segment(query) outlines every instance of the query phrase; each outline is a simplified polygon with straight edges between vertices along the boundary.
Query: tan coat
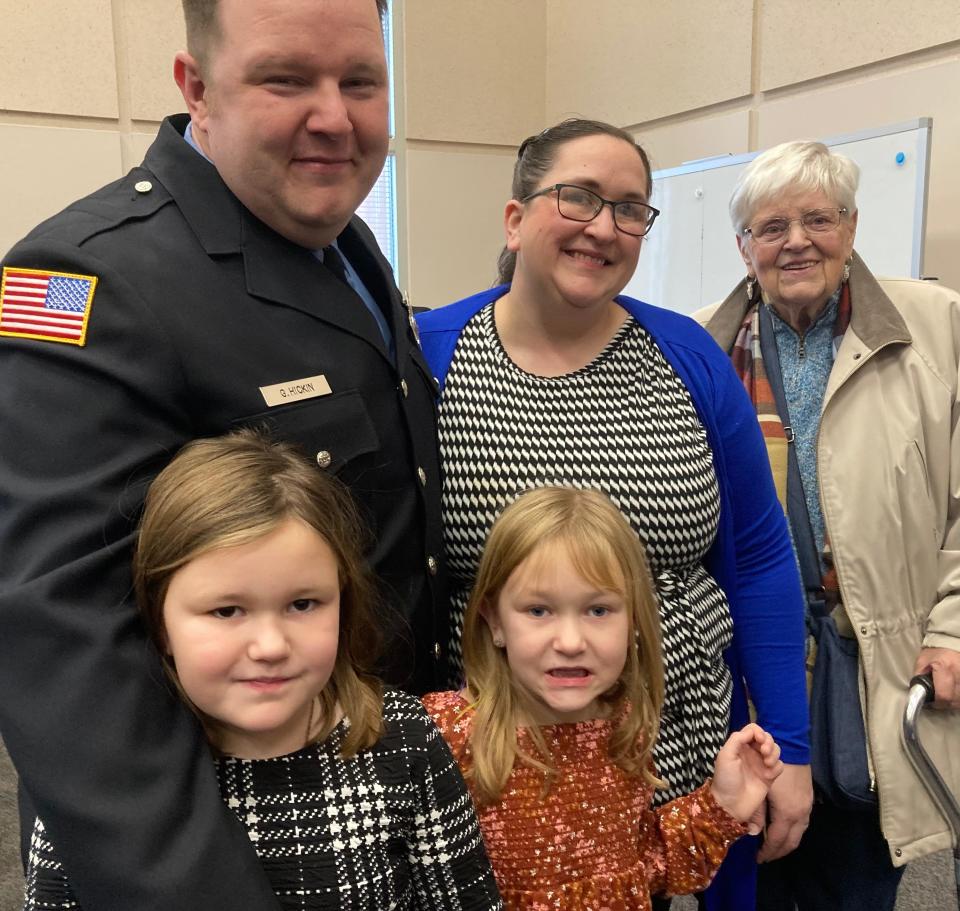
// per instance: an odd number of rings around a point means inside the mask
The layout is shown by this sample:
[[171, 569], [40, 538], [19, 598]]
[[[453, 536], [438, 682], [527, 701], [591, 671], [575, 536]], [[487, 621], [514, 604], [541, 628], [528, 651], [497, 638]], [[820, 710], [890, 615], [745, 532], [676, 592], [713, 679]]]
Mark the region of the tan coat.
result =
[[[960, 411], [957, 401], [960, 360], [960, 294], [930, 283], [907, 279], [876, 279], [855, 255], [850, 278], [852, 318], [828, 380], [817, 446], [820, 497], [843, 600], [860, 647], [864, 707], [870, 758], [879, 790], [881, 822], [895, 866], [951, 846], [950, 831], [908, 761], [901, 739], [901, 724], [909, 681], [921, 646], [960, 649]], [[920, 739], [954, 794], [960, 795], [960, 711], [926, 711], [919, 721]], [[728, 353], [746, 311], [746, 296], [742, 282], [725, 301], [694, 314]]]

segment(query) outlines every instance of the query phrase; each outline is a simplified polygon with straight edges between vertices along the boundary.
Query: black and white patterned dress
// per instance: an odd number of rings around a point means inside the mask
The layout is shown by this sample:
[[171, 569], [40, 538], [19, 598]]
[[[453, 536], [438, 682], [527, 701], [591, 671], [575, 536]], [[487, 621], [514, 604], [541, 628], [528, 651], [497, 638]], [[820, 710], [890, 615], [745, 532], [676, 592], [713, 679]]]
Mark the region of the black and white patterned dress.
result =
[[500, 511], [524, 490], [549, 484], [599, 489], [611, 497], [643, 540], [660, 599], [666, 693], [655, 763], [670, 787], [656, 794], [658, 804], [695, 789], [711, 773], [713, 759], [726, 737], [732, 683], [721, 653], [731, 642], [732, 624], [725, 596], [701, 563], [716, 534], [719, 517], [719, 490], [705, 431], [686, 388], [647, 332], [630, 316], [596, 360], [571, 374], [552, 378], [532, 375], [515, 366], [501, 345], [494, 322], [494, 303], [488, 304], [471, 319], [460, 336], [446, 379], [440, 410], [440, 442], [445, 475], [443, 500], [446, 554], [453, 588], [451, 654], [458, 659], [461, 621], [486, 537]]
[[[244, 826], [283, 909], [386, 909], [484, 911], [502, 907], [467, 789], [446, 744], [417, 698], [389, 689], [384, 698], [385, 735], [371, 748], [346, 761], [338, 756], [348, 723], [343, 720], [324, 741], [287, 756], [263, 760], [217, 759], [217, 772], [222, 797]], [[32, 836], [26, 891], [25, 911], [79, 909], [54, 850], [39, 820]]]

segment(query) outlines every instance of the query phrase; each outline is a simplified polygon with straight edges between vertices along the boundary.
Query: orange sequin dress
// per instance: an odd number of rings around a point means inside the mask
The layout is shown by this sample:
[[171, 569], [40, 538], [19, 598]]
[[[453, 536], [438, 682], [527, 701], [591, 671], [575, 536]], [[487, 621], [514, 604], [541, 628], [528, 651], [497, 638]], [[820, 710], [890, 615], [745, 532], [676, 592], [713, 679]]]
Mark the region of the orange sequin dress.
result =
[[[730, 846], [747, 829], [718, 806], [707, 785], [656, 810], [651, 809], [652, 788], [641, 780], [628, 777], [606, 757], [606, 744], [612, 727], [609, 721], [595, 720], [540, 727], [559, 773], [546, 797], [542, 797], [543, 773], [519, 764], [514, 768], [500, 802], [477, 811], [486, 847], [507, 910], [521, 911], [649, 911], [651, 894], [687, 894], [707, 887]], [[473, 713], [458, 692], [431, 693], [423, 700], [464, 773], [471, 765], [470, 738]], [[522, 746], [532, 749], [521, 727], [517, 732]]]

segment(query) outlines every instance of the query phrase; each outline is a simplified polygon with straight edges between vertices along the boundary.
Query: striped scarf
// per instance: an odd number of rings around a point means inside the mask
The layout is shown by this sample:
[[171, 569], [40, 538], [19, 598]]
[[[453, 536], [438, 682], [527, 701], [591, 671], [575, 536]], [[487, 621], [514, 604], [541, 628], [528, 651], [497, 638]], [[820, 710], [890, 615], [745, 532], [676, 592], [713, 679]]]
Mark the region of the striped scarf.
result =
[[[755, 408], [766, 447], [778, 498], [786, 513], [788, 447], [793, 438], [791, 427], [783, 425], [768, 377], [761, 349], [759, 316], [760, 298], [757, 294], [751, 301], [735, 339], [731, 353], [733, 366]], [[825, 568], [822, 579], [828, 610], [839, 602], [839, 588], [828, 537], [825, 537], [822, 561]], [[834, 326], [832, 352], [835, 360], [843, 337], [850, 323], [851, 313], [849, 286], [845, 281], [842, 287], [837, 316]]]

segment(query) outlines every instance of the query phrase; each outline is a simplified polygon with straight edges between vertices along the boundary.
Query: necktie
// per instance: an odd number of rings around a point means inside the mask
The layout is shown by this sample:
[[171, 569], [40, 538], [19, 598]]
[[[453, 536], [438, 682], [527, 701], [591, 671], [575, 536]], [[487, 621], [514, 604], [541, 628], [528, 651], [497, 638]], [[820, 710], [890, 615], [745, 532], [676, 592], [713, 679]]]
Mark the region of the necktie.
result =
[[336, 247], [331, 245], [323, 248], [323, 263], [332, 274], [341, 282], [349, 287], [343, 260]]
[[335, 246], [331, 245], [322, 249], [324, 266], [345, 286], [353, 291], [374, 318], [385, 343], [393, 355], [394, 350], [390, 327], [384, 314], [377, 305], [361, 278], [359, 287], [354, 287], [347, 278], [345, 263], [343, 258]]

